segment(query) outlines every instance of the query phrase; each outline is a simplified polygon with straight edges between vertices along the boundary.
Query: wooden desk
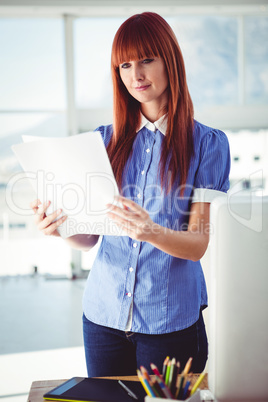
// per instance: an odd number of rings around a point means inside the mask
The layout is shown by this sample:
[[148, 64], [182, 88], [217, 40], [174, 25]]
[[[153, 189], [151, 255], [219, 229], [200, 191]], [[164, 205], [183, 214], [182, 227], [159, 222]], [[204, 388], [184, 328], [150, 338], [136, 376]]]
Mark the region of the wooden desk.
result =
[[[27, 402], [44, 402], [43, 395], [50, 390], [60, 385], [61, 384], [67, 380], [45, 380], [43, 381], [37, 381], [33, 382], [30, 391]], [[104, 378], [115, 379], [120, 379], [125, 381], [130, 380], [135, 381], [139, 381], [137, 376], [127, 376], [123, 377], [122, 376], [118, 377], [106, 377]], [[200, 387], [202, 389], [208, 389], [207, 374], [206, 376], [202, 383]], [[194, 374], [193, 379], [195, 382], [199, 375], [198, 374]]]

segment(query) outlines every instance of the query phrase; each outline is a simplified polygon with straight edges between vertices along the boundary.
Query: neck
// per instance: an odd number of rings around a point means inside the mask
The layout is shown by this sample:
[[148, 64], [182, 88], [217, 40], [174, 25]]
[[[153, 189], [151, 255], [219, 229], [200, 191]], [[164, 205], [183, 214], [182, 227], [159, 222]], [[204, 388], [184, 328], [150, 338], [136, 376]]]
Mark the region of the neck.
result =
[[150, 105], [150, 106], [144, 103], [142, 104], [141, 105], [141, 111], [142, 113], [149, 121], [153, 123], [156, 121], [166, 113], [166, 112], [165, 108], [159, 108], [159, 106], [154, 107]]

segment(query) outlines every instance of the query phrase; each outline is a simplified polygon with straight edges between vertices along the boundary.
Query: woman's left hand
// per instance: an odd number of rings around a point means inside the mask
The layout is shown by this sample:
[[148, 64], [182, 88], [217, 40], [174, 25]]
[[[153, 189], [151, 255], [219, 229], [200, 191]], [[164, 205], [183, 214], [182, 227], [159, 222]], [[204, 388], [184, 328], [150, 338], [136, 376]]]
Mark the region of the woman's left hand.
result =
[[139, 241], [149, 241], [150, 239], [157, 229], [158, 225], [152, 221], [147, 211], [143, 208], [133, 201], [121, 196], [117, 196], [115, 200], [122, 204], [122, 207], [109, 204], [107, 206], [110, 210], [107, 214], [117, 225], [121, 229], [130, 237]]

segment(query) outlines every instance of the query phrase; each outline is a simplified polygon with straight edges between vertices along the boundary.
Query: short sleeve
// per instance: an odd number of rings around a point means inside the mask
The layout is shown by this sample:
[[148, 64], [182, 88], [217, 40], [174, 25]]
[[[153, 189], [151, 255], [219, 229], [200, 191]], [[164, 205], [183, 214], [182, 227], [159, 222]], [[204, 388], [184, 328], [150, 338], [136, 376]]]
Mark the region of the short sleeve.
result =
[[230, 152], [228, 139], [225, 133], [219, 130], [212, 129], [206, 135], [201, 143], [199, 166], [195, 177], [194, 186], [193, 202], [210, 202], [215, 198], [221, 196], [225, 196], [229, 188], [230, 158]]
[[94, 132], [98, 131], [100, 132], [103, 139], [104, 144], [107, 149], [107, 147], [111, 139], [112, 135], [112, 125], [107, 125], [109, 126], [100, 126], [94, 130]]

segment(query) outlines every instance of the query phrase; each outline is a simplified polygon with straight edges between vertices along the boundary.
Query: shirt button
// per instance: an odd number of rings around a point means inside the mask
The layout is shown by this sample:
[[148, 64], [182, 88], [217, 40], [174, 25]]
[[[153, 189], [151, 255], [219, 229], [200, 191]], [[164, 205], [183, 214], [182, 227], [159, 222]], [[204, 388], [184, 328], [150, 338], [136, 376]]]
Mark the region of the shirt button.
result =
[[129, 291], [127, 294], [128, 297], [131, 297], [131, 293]]
[[140, 197], [142, 197], [140, 193], [136, 196], [140, 199], [142, 198]]
[[133, 268], [131, 266], [129, 269], [130, 272], [133, 272]]
[[150, 149], [148, 147], [146, 150], [146, 153], [149, 153], [150, 151]]
[[145, 171], [144, 170], [140, 173], [143, 175], [144, 175]]
[[137, 243], [135, 243], [137, 242], [133, 243], [133, 247], [136, 248], [137, 247]]

